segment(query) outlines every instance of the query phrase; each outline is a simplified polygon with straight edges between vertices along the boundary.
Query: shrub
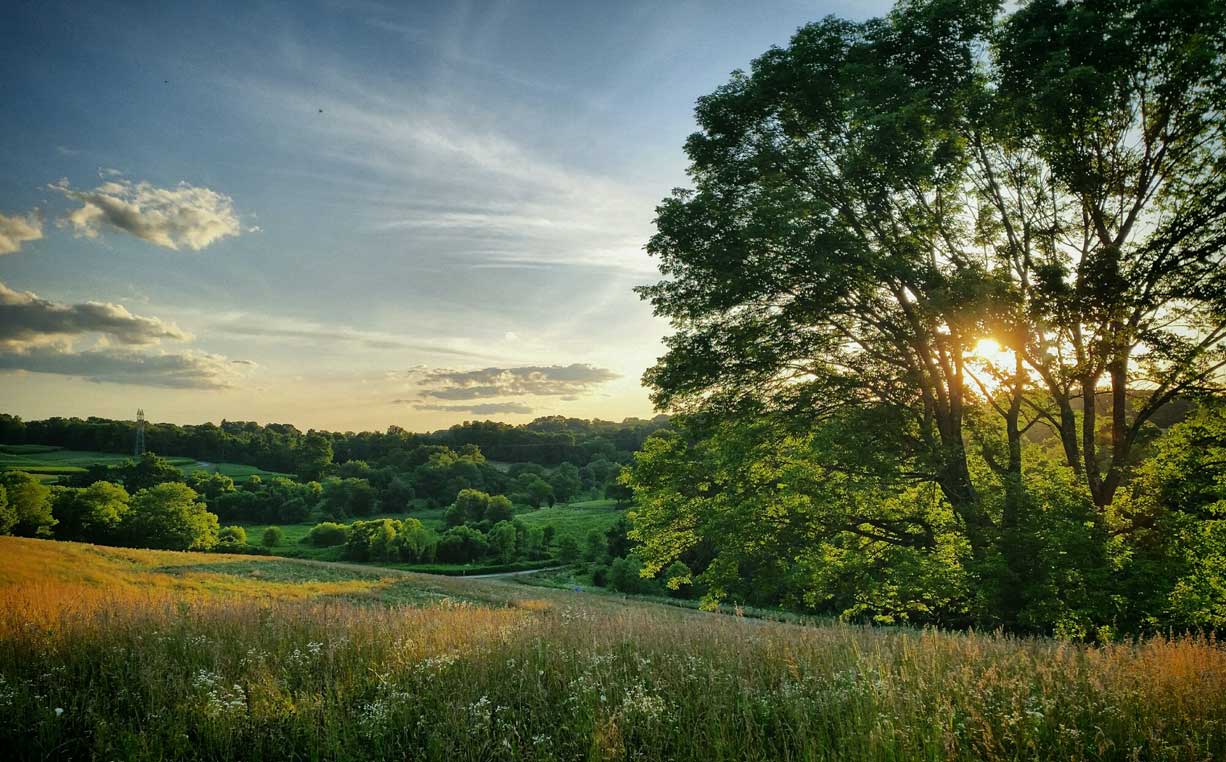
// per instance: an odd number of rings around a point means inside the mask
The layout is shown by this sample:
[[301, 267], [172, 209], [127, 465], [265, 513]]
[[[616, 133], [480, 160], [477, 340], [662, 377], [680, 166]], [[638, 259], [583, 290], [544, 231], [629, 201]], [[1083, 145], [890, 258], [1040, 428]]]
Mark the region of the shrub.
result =
[[607, 550], [607, 541], [604, 533], [596, 529], [591, 529], [586, 538], [586, 549], [585, 556], [587, 560], [595, 562], [601, 561], [605, 558]]
[[581, 550], [578, 542], [572, 535], [566, 535], [559, 541], [559, 560], [565, 564], [573, 564], [579, 561], [581, 557]]
[[395, 541], [402, 523], [391, 519], [377, 519], [373, 520], [354, 522], [349, 528], [349, 533], [344, 552], [344, 557], [355, 560], [389, 560], [398, 552]]
[[473, 489], [462, 489], [458, 493], [454, 502], [456, 508], [463, 511], [468, 522], [479, 522], [485, 517], [490, 501], [490, 497], [487, 493]]
[[517, 535], [516, 528], [510, 521], [501, 521], [493, 526], [488, 533], [488, 538], [490, 549], [500, 562], [507, 563], [514, 559], [517, 545]]
[[348, 540], [350, 531], [348, 526], [340, 523], [332, 522], [322, 522], [315, 525], [308, 533], [303, 541], [317, 547], [332, 547], [345, 544]]
[[482, 558], [488, 553], [489, 544], [485, 535], [470, 527], [462, 526], [451, 529], [443, 535], [438, 544], [437, 558], [440, 562], [451, 563], [465, 563]]
[[401, 560], [414, 563], [426, 563], [433, 562], [436, 556], [438, 540], [434, 533], [424, 526], [420, 520], [413, 518], [407, 518], [401, 522], [394, 541], [397, 554]]
[[266, 547], [275, 547], [281, 544], [284, 538], [284, 532], [279, 526], [270, 526], [264, 530], [262, 538], [262, 544]]
[[246, 545], [247, 541], [247, 534], [245, 528], [236, 525], [226, 527], [221, 529], [218, 535], [218, 543], [222, 546], [239, 546]]
[[630, 594], [637, 594], [646, 592], [649, 586], [647, 581], [641, 577], [642, 561], [633, 555], [628, 557], [615, 559], [609, 571], [609, 586], [620, 592]]
[[484, 516], [485, 520], [493, 524], [503, 521], [510, 521], [513, 517], [513, 505], [510, 499], [503, 495], [499, 495], [489, 498], [488, 504], [485, 509]]
[[596, 563], [591, 565], [590, 570], [590, 575], [594, 585], [601, 587], [606, 587], [609, 583], [609, 569], [608, 565], [601, 563]]

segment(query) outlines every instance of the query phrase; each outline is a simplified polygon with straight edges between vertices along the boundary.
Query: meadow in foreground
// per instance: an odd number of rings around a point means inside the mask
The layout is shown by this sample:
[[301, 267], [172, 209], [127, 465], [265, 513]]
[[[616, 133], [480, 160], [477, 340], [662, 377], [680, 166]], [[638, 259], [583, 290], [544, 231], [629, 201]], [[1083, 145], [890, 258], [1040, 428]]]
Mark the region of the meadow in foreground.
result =
[[103, 548], [0, 537], [0, 742], [12, 759], [599, 759], [766, 760], [1063, 759], [1208, 760], [1226, 754], [1226, 651], [1210, 639], [1189, 637], [1087, 648], [1050, 641], [843, 626], [802, 627], [476, 580], [437, 579], [393, 572], [271, 559]]

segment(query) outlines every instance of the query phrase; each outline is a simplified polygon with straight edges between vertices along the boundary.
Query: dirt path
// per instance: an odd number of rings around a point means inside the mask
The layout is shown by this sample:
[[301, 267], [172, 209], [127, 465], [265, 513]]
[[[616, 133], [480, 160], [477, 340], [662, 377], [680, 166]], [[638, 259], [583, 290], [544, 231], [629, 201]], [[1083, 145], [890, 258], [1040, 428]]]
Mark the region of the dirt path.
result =
[[554, 566], [535, 569], [513, 571], [509, 572], [473, 575], [435, 575], [438, 576], [448, 576], [457, 577], [463, 579], [482, 579], [505, 578], [558, 570], [567, 567], [563, 566]]

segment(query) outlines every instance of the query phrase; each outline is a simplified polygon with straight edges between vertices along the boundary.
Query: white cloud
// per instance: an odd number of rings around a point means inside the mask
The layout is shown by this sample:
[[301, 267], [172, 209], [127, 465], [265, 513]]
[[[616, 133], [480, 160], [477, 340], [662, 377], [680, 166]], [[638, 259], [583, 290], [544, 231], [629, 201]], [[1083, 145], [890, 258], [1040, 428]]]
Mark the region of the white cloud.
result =
[[6, 215], [0, 212], [0, 255], [15, 253], [20, 251], [24, 242], [38, 240], [43, 237], [42, 220], [40, 215], [35, 211], [24, 215]]
[[193, 338], [176, 325], [157, 318], [134, 315], [124, 305], [91, 301], [77, 304], [60, 303], [44, 299], [32, 292], [16, 291], [0, 281], [0, 348], [16, 350], [87, 334], [101, 334], [123, 345], [151, 345], [165, 339], [184, 341]]
[[80, 236], [95, 238], [104, 230], [123, 231], [161, 247], [176, 250], [185, 248], [198, 251], [224, 238], [239, 235], [242, 229], [231, 198], [208, 188], [198, 187], [183, 182], [172, 188], [159, 188], [147, 182], [134, 183], [127, 180], [106, 180], [92, 191], [74, 190], [65, 179], [49, 186], [83, 205], [67, 215], [64, 222]]
[[468, 371], [460, 371], [439, 369], [425, 372], [421, 379], [421, 396], [443, 400], [468, 400], [507, 396], [556, 396], [571, 399], [602, 384], [619, 378], [618, 374], [610, 370], [586, 364], [575, 363], [567, 366], [528, 366], [508, 368], [492, 367]]

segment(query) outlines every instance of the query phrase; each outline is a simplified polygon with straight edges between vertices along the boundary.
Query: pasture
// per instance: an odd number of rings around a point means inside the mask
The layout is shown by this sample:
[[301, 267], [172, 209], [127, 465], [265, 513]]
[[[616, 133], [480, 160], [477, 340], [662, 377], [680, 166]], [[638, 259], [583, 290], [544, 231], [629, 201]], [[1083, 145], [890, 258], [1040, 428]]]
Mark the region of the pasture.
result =
[[0, 738], [11, 759], [84, 758], [120, 759], [755, 760], [909, 760], [918, 759], [1207, 760], [1226, 754], [1226, 651], [1210, 638], [1158, 638], [1091, 648], [1041, 639], [835, 625], [805, 626], [688, 611], [649, 603], [520, 586], [502, 581], [464, 580], [270, 558], [144, 551], [2, 537], [0, 555]]
[[[517, 504], [515, 517], [531, 528], [554, 526], [556, 531], [555, 544], [564, 536], [572, 536], [582, 545], [588, 533], [594, 530], [603, 533], [625, 514], [626, 509], [612, 500], [601, 499], [537, 508]], [[283, 542], [268, 551], [277, 556], [322, 561], [339, 561], [343, 559], [341, 546], [317, 547], [303, 542], [315, 522], [304, 522], [293, 524], [277, 524], [284, 532]], [[452, 574], [478, 574], [501, 569], [506, 565], [490, 563], [456, 564], [406, 564], [379, 562], [380, 566], [433, 573]], [[410, 517], [418, 519], [427, 527], [440, 532], [445, 530], [444, 509], [417, 509], [408, 513], [383, 513], [361, 519], [398, 518]], [[249, 548], [258, 549], [264, 532], [272, 524], [238, 522], [247, 532]], [[554, 565], [554, 561], [543, 561], [535, 564], [526, 564], [525, 568]]]
[[[0, 444], [0, 470], [20, 470], [36, 476], [44, 481], [52, 482], [86, 472], [91, 466], [100, 465], [112, 466], [121, 465], [133, 457], [129, 454], [111, 453], [92, 451], [72, 450], [46, 445], [22, 445]], [[254, 475], [266, 478], [290, 475], [267, 471], [246, 464], [204, 462], [188, 457], [165, 457], [167, 461], [178, 468], [186, 475], [196, 471], [217, 472], [230, 477], [237, 482]]]

